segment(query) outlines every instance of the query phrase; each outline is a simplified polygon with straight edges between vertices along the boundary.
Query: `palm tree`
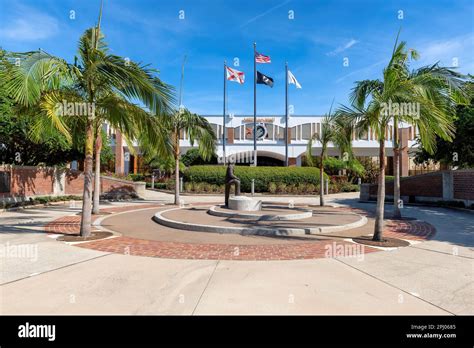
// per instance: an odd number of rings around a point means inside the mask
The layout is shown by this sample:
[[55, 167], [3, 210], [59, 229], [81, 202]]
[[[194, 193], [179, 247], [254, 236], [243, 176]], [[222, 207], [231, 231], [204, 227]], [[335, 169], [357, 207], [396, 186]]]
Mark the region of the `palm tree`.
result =
[[171, 160], [174, 162], [175, 184], [175, 195], [174, 204], [179, 205], [180, 203], [179, 177], [180, 173], [180, 157], [181, 153], [180, 144], [180, 139], [182, 135], [186, 135], [192, 147], [197, 141], [200, 155], [205, 161], [211, 158], [215, 155], [216, 143], [216, 136], [210, 124], [206, 119], [183, 108], [165, 115], [160, 119], [156, 128], [158, 128], [169, 137], [171, 144], [169, 153], [156, 154], [156, 148], [147, 143], [146, 139], [142, 142], [142, 146], [147, 155], [148, 159], [161, 157], [162, 160]]
[[[434, 151], [434, 142], [436, 134], [445, 139], [451, 139], [454, 131], [450, 115], [452, 106], [452, 101], [461, 99], [463, 94], [460, 89], [461, 81], [461, 75], [436, 65], [419, 69], [410, 74], [407, 69], [407, 59], [410, 55], [412, 59], [418, 57], [415, 50], [407, 50], [404, 41], [397, 45], [398, 37], [390, 61], [383, 71], [383, 80], [366, 80], [357, 82], [350, 96], [352, 107], [341, 107], [336, 114], [345, 117], [352, 118], [358, 133], [366, 132], [370, 129], [374, 131], [379, 143], [379, 170], [376, 218], [373, 241], [382, 241], [383, 228], [385, 193], [385, 143], [387, 130], [390, 122], [394, 122], [395, 133], [394, 146], [395, 150], [394, 173], [397, 178], [394, 189], [395, 217], [400, 213], [398, 208], [399, 194], [399, 160], [398, 123], [404, 121], [417, 125], [423, 146], [430, 151]], [[390, 112], [386, 112], [387, 106], [394, 102], [410, 102], [419, 103], [420, 115], [397, 115], [393, 120]]]
[[344, 117], [338, 116], [334, 116], [334, 142], [335, 146], [339, 149], [340, 153], [340, 157], [344, 164], [343, 175], [346, 175], [346, 170], [348, 166], [353, 166], [355, 160], [352, 145], [352, 141], [354, 130], [351, 120]]
[[[380, 101], [376, 99], [372, 99], [368, 104], [361, 107], [354, 105], [351, 107], [341, 106], [337, 112], [337, 115], [344, 117], [351, 118], [357, 135], [359, 137], [363, 134], [367, 134], [370, 128], [374, 133], [379, 143], [379, 167], [378, 188], [376, 214], [375, 225], [373, 239], [375, 241], [382, 241], [384, 212], [385, 192], [385, 132], [391, 117], [385, 116], [381, 113]], [[378, 97], [382, 98], [384, 94], [377, 94]]]
[[403, 41], [395, 49], [390, 65], [393, 69], [398, 71], [398, 77], [399, 93], [395, 94], [393, 100], [401, 103], [406, 102], [414, 102], [420, 104], [420, 111], [419, 115], [402, 114], [393, 116], [394, 135], [393, 140], [394, 159], [393, 163], [394, 169], [394, 218], [401, 218], [400, 203], [400, 157], [402, 149], [399, 140], [399, 123], [403, 122], [411, 124], [420, 130], [420, 140], [422, 145], [429, 153], [433, 153], [435, 149], [435, 140], [437, 135], [444, 140], [452, 141], [454, 134], [453, 118], [456, 111], [455, 107], [457, 102], [464, 102], [467, 96], [462, 89], [463, 76], [447, 68], [441, 67], [436, 64], [409, 72], [409, 59], [418, 60], [418, 53], [414, 50], [407, 50]]
[[312, 154], [313, 143], [317, 141], [321, 143], [321, 151], [319, 164], [320, 174], [320, 205], [323, 206], [325, 205], [324, 198], [324, 161], [326, 157], [329, 142], [333, 142], [336, 137], [336, 132], [335, 119], [331, 115], [332, 104], [329, 113], [323, 119], [321, 125], [321, 129], [320, 133], [315, 132], [310, 139], [307, 145], [306, 156], [307, 160], [310, 165], [314, 165]]
[[[166, 139], [161, 138], [162, 133], [156, 131], [154, 117], [130, 101], [135, 100], [141, 101], [154, 115], [159, 115], [169, 110], [173, 101], [171, 88], [154, 76], [155, 70], [115, 55], [109, 54], [100, 29], [101, 13], [97, 26], [86, 31], [79, 40], [78, 54], [73, 65], [60, 58], [52, 56], [41, 50], [21, 54], [21, 65], [13, 70], [12, 77], [5, 88], [17, 103], [26, 107], [33, 107], [38, 104], [43, 112], [42, 117], [38, 118], [37, 125], [38, 132], [49, 123], [49, 127], [54, 127], [70, 138], [70, 130], [68, 126], [68, 117], [62, 117], [58, 112], [58, 105], [64, 100], [69, 103], [78, 102], [87, 102], [89, 106], [95, 106], [95, 112], [89, 113], [83, 118], [85, 130], [85, 152], [83, 201], [80, 234], [84, 237], [89, 237], [91, 230], [92, 196], [92, 176], [94, 145], [94, 138], [98, 136], [98, 128], [102, 121], [106, 120], [129, 136], [140, 133], [148, 135], [150, 143], [155, 143], [157, 147], [165, 145]], [[96, 176], [100, 178], [100, 162], [96, 167]], [[97, 144], [95, 152], [100, 154], [101, 145]], [[96, 179], [96, 190], [98, 195], [98, 182]]]

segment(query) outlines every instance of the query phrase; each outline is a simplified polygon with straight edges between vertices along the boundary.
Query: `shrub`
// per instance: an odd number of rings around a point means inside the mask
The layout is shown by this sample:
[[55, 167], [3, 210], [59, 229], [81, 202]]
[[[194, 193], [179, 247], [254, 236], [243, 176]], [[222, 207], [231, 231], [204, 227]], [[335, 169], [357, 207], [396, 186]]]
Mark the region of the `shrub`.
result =
[[277, 192], [277, 186], [274, 182], [270, 182], [268, 186], [268, 192], [272, 193], [273, 194]]
[[205, 183], [203, 183], [203, 191], [207, 193], [212, 192], [212, 188], [213, 184]]
[[174, 190], [175, 188], [175, 180], [169, 180], [163, 184], [165, 184], [165, 189], [168, 190]]
[[130, 180], [135, 182], [140, 181], [145, 181], [145, 175], [141, 174], [128, 174], [126, 178], [124, 179]]
[[286, 193], [287, 189], [287, 185], [284, 183], [280, 183], [282, 182], [278, 183], [277, 184], [277, 193]]
[[216, 156], [212, 156], [212, 158], [208, 160], [204, 160], [201, 156], [199, 150], [196, 148], [190, 148], [185, 154], [181, 156], [181, 162], [187, 167], [196, 165], [211, 164], [217, 164], [217, 158]]
[[306, 189], [307, 193], [314, 193], [317, 189], [316, 185], [309, 183], [311, 184], [307, 184], [307, 188]]
[[191, 182], [188, 182], [184, 183], [184, 191], [188, 192], [192, 192], [194, 188], [194, 184]]
[[[270, 183], [280, 183], [288, 185], [299, 183], [310, 183], [317, 185], [319, 181], [319, 169], [312, 167], [258, 167], [236, 166], [234, 174], [241, 179], [241, 190], [245, 192], [250, 192], [251, 188], [251, 180], [255, 179], [255, 192], [267, 192]], [[206, 182], [212, 184], [221, 185], [225, 184], [225, 179], [226, 167], [217, 165], [209, 165], [205, 166], [193, 166], [187, 169], [183, 173], [185, 182]]]
[[355, 184], [348, 183], [344, 183], [339, 189], [340, 192], [358, 192], [359, 190], [359, 186]]
[[199, 183], [194, 183], [194, 192], [202, 192], [203, 190], [203, 184], [205, 183], [201, 182], [197, 182]]
[[348, 177], [344, 175], [332, 175], [330, 178], [330, 182], [333, 183], [347, 183], [348, 181]]

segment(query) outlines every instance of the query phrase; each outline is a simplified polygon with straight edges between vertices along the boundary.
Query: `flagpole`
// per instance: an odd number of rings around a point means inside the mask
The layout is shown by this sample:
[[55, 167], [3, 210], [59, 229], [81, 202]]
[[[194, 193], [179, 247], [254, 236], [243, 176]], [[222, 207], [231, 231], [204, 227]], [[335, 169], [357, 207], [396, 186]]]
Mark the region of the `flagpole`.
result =
[[285, 62], [285, 138], [284, 136], [285, 142], [285, 167], [288, 167], [288, 64], [289, 63]]
[[254, 42], [254, 53], [253, 57], [254, 67], [254, 121], [253, 130], [254, 150], [254, 161], [253, 166], [257, 166], [257, 145], [256, 140], [257, 142], [256, 133], [256, 74], [257, 76], [256, 69], [256, 42]]
[[182, 65], [181, 76], [180, 84], [179, 99], [179, 107], [181, 110], [182, 100], [182, 94], [183, 86], [184, 72], [184, 68], [187, 56], [185, 54], [184, 56]]
[[224, 95], [223, 102], [223, 133], [222, 137], [223, 149], [223, 160], [224, 166], [226, 163], [226, 60], [224, 60], [224, 86], [223, 91]]

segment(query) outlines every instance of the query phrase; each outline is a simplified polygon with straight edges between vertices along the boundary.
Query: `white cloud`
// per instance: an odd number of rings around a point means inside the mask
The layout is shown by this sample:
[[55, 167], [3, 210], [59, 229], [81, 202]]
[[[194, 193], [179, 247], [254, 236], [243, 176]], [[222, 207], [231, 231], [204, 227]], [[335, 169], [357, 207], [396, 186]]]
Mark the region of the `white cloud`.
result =
[[[387, 61], [384, 59], [377, 62], [366, 67], [355, 70], [345, 75], [344, 75], [336, 80], [335, 83], [339, 83], [351, 76], [357, 75], [360, 76], [366, 75], [374, 72], [376, 67], [378, 67]], [[363, 77], [364, 79], [368, 77]]]
[[253, 22], [254, 22], [262, 17], [263, 17], [277, 9], [285, 5], [291, 1], [292, 0], [286, 0], [284, 2], [272, 7], [266, 11], [248, 20], [241, 25], [240, 28], [242, 28]]
[[446, 40], [440, 40], [428, 42], [420, 45], [418, 51], [420, 54], [420, 59], [418, 63], [421, 65], [433, 64], [439, 61], [441, 65], [453, 67], [457, 62], [460, 70], [466, 73], [468, 72], [472, 73], [474, 65], [472, 61], [472, 56], [474, 52], [474, 34], [470, 33], [469, 34], [452, 37]]
[[327, 53], [328, 56], [333, 56], [346, 50], [350, 48], [356, 44], [360, 42], [359, 41], [354, 39], [352, 39], [344, 45], [338, 47], [334, 50], [330, 52]]
[[45, 39], [53, 36], [57, 33], [59, 28], [57, 20], [55, 18], [31, 8], [23, 6], [18, 6], [11, 17], [4, 20], [0, 30], [0, 38], [7, 40], [30, 41]]

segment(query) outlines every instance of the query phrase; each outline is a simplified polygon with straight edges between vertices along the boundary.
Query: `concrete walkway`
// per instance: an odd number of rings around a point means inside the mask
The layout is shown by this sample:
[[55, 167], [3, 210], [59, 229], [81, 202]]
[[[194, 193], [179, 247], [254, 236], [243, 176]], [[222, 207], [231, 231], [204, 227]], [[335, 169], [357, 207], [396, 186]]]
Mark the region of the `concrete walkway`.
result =
[[[0, 255], [0, 314], [436, 314], [474, 314], [474, 214], [440, 208], [406, 207], [403, 211], [404, 215], [417, 217], [433, 224], [438, 230], [433, 240], [397, 250], [367, 254], [362, 258], [344, 258], [288, 261], [234, 261], [176, 260], [105, 253], [72, 246], [57, 242], [40, 231], [42, 225], [56, 218], [77, 212], [78, 208], [57, 206], [0, 213], [0, 241], [3, 251]], [[330, 201], [371, 210], [376, 205], [357, 203], [357, 193], [331, 195]], [[318, 203], [317, 197], [276, 197], [268, 200]], [[157, 192], [149, 192], [148, 199], [158, 202], [171, 202], [173, 196]], [[222, 200], [221, 197], [186, 196], [185, 203]], [[20, 250], [21, 245], [28, 252], [20, 257], [11, 253]]]

